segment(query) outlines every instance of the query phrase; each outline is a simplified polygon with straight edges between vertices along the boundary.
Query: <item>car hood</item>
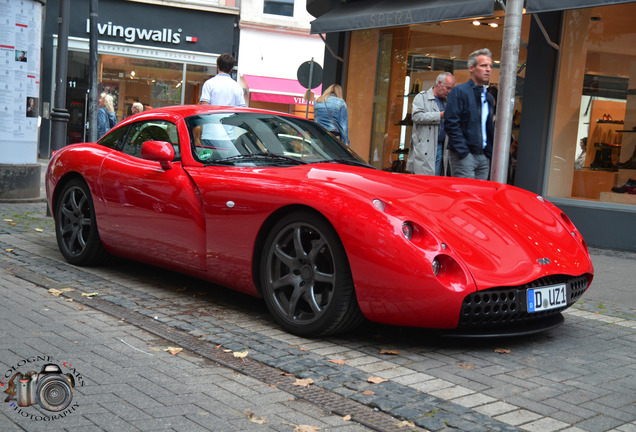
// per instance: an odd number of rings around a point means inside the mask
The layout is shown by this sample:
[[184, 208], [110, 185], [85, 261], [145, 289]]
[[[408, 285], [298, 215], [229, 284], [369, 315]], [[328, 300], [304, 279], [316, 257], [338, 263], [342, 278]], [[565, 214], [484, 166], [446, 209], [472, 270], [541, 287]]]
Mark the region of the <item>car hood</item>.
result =
[[494, 182], [446, 177], [423, 176], [399, 174], [367, 169], [349, 169], [345, 172], [338, 169], [318, 169], [308, 173], [308, 177], [325, 181], [371, 200], [380, 198], [385, 204], [386, 211], [414, 224], [449, 247], [445, 252], [462, 260], [472, 274], [478, 290], [493, 287], [521, 285], [547, 275], [562, 274], [576, 276], [592, 271], [592, 265], [579, 233], [563, 217], [558, 209], [535, 194], [512, 186]]

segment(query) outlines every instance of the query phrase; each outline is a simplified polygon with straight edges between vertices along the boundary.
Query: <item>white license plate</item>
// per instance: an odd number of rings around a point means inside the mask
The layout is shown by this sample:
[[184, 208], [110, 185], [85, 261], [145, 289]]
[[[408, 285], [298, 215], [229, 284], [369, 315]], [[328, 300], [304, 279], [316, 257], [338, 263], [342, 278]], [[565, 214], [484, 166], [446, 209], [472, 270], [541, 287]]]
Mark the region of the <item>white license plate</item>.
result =
[[567, 306], [567, 292], [565, 283], [557, 285], [541, 288], [527, 290], [527, 306], [528, 312], [538, 312], [552, 309]]

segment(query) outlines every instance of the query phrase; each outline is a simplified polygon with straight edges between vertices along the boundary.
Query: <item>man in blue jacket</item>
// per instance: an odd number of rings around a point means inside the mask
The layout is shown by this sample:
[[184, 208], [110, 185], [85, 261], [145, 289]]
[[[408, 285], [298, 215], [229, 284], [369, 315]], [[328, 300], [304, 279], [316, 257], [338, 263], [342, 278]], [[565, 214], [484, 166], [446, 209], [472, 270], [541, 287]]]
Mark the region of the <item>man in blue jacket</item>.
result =
[[468, 65], [471, 78], [467, 82], [454, 87], [448, 96], [446, 105], [444, 126], [448, 139], [449, 157], [451, 176], [481, 179], [488, 179], [489, 175], [494, 133], [493, 120], [495, 104], [493, 96], [487, 92], [487, 86], [492, 68], [492, 54], [489, 49], [485, 48], [471, 53], [468, 58]]

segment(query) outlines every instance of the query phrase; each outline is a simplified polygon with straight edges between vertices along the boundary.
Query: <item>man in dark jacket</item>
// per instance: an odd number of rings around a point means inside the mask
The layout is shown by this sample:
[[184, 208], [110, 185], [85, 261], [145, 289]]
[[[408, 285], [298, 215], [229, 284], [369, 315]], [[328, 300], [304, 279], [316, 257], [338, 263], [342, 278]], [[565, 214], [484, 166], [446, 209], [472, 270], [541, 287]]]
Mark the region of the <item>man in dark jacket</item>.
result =
[[468, 58], [468, 65], [471, 78], [468, 82], [455, 86], [448, 96], [446, 105], [444, 126], [448, 139], [450, 167], [452, 176], [459, 177], [482, 179], [488, 179], [489, 175], [494, 133], [493, 120], [495, 104], [493, 96], [486, 89], [492, 68], [492, 54], [489, 49], [484, 48], [471, 53]]

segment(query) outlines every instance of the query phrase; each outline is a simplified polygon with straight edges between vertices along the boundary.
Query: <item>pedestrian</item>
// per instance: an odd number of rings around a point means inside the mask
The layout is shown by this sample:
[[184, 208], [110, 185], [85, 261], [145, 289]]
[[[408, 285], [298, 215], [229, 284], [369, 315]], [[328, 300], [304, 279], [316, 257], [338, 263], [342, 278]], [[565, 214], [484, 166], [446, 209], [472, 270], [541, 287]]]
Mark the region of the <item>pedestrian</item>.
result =
[[[444, 130], [444, 118], [446, 99], [449, 93], [455, 84], [454, 76], [449, 72], [443, 72], [437, 76], [434, 86], [417, 94], [414, 99], [412, 109], [411, 117], [413, 124], [411, 143], [406, 170], [419, 175], [444, 175], [446, 170], [442, 168], [445, 152], [446, 134]], [[443, 165], [447, 165], [446, 160]]]
[[233, 56], [227, 53], [223, 53], [217, 59], [217, 75], [209, 79], [203, 84], [199, 104], [223, 106], [235, 106], [242, 107], [246, 106], [243, 90], [239, 84], [231, 78], [230, 74], [233, 70], [235, 63]]
[[489, 49], [485, 48], [473, 52], [469, 55], [467, 64], [469, 68], [470, 78], [467, 82], [456, 86], [448, 95], [444, 118], [444, 128], [448, 138], [449, 160], [452, 177], [460, 177], [482, 179], [488, 179], [489, 175], [494, 133], [493, 119], [495, 103], [492, 94], [487, 92], [487, 86], [492, 68], [492, 54]]
[[132, 104], [131, 111], [132, 114], [130, 115], [134, 115], [138, 113], [143, 112], [144, 108], [144, 107], [140, 102], [136, 102]]
[[347, 145], [349, 145], [348, 130], [348, 115], [346, 103], [344, 100], [342, 87], [338, 84], [333, 84], [326, 89], [321, 96], [317, 98], [314, 104], [314, 121], [322, 126]]
[[99, 104], [100, 107], [97, 114], [98, 120], [97, 131], [100, 138], [107, 133], [110, 129], [116, 125], [117, 120], [114, 108], [114, 100], [112, 95], [104, 92], [100, 95]]

